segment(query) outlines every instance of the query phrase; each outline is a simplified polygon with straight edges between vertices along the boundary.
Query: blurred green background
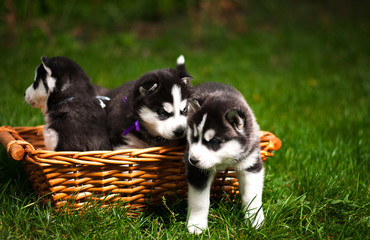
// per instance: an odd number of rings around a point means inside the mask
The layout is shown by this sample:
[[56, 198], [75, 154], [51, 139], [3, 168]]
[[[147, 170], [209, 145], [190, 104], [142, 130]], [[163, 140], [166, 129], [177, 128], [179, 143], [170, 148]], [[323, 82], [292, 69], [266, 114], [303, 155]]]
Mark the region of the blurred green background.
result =
[[[266, 181], [264, 193], [266, 218], [265, 228], [257, 232], [245, 227], [241, 220], [231, 228], [228, 211], [235, 211], [231, 204], [210, 213], [218, 217], [210, 223], [210, 231], [204, 237], [215, 238], [229, 234], [239, 239], [249, 236], [259, 239], [348, 239], [368, 239], [369, 215], [369, 181], [370, 123], [369, 119], [370, 93], [370, 1], [330, 0], [272, 1], [208, 0], [173, 1], [167, 0], [117, 1], [92, 0], [88, 1], [4, 0], [0, 5], [0, 125], [22, 126], [43, 124], [42, 113], [26, 104], [23, 98], [24, 91], [33, 81], [35, 69], [42, 55], [51, 56], [64, 55], [78, 62], [95, 83], [110, 88], [118, 86], [151, 70], [175, 66], [176, 58], [182, 53], [185, 57], [188, 71], [194, 78], [193, 85], [209, 80], [231, 84], [241, 91], [254, 111], [262, 130], [272, 131], [282, 140], [283, 146], [266, 164]], [[13, 210], [14, 205], [20, 210], [36, 199], [28, 184], [20, 165], [9, 159], [2, 148], [0, 166], [0, 205], [5, 206], [0, 212], [0, 236], [49, 237], [57, 237], [71, 231], [77, 239], [84, 230], [97, 238], [114, 237], [117, 230], [115, 226], [102, 224], [101, 228], [92, 229], [78, 221], [78, 227], [71, 226], [77, 219], [54, 217], [58, 228], [42, 231], [29, 220], [36, 214], [42, 221], [50, 215], [33, 207], [26, 212]], [[185, 236], [186, 211], [180, 210], [176, 222], [161, 220], [172, 219], [170, 214], [156, 215], [137, 224], [146, 231], [153, 228], [153, 239], [169, 235], [181, 238]], [[24, 225], [28, 229], [22, 236]]]
[[[309, 93], [309, 99], [301, 94], [297, 94], [299, 104], [284, 109], [302, 108], [302, 102], [319, 101], [327, 97], [315, 90], [326, 89], [325, 94], [339, 94], [338, 85], [352, 85], [347, 90], [349, 100], [354, 101], [369, 93], [369, 70], [364, 67], [369, 63], [368, 52], [369, 21], [368, 4], [364, 1], [277, 1], [204, 0], [182, 1], [157, 0], [129, 1], [70, 1], [60, 2], [36, 0], [22, 1], [6, 0], [0, 6], [2, 20], [0, 27], [1, 40], [0, 44], [1, 64], [0, 75], [2, 96], [9, 95], [0, 99], [2, 123], [13, 125], [34, 124], [33, 120], [27, 124], [17, 112], [17, 108], [21, 108], [22, 116], [24, 111], [33, 111], [23, 104], [21, 96], [34, 79], [34, 70], [39, 63], [42, 55], [50, 56], [63, 55], [71, 58], [82, 66], [94, 83], [110, 88], [115, 87], [128, 80], [135, 79], [149, 70], [175, 66], [175, 60], [180, 54], [184, 54], [189, 72], [194, 76], [194, 84], [206, 81], [219, 81], [233, 84], [241, 90], [254, 107], [258, 117], [267, 120], [263, 113], [269, 108], [283, 110], [277, 101], [266, 102], [263, 98], [276, 99], [287, 99], [295, 91], [303, 90]], [[298, 117], [296, 112], [289, 112], [285, 117]], [[282, 96], [282, 90], [292, 90]], [[271, 129], [272, 122], [263, 127]], [[353, 73], [351, 80], [346, 76]], [[344, 99], [332, 99], [336, 101], [344, 101]], [[338, 76], [346, 78], [343, 82]], [[17, 104], [6, 104], [11, 101]], [[304, 107], [303, 112], [310, 110]]]

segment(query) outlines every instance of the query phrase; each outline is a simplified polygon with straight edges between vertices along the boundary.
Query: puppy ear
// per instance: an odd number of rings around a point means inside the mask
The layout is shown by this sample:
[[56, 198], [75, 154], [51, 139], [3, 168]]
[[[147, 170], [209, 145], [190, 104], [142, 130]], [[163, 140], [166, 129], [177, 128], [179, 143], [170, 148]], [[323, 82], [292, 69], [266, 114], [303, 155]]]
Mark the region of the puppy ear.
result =
[[183, 55], [180, 55], [177, 60], [177, 64], [176, 68], [178, 72], [179, 76], [184, 83], [188, 85], [193, 78], [187, 73], [185, 65], [185, 59]]
[[154, 92], [158, 87], [158, 83], [156, 82], [148, 82], [150, 83], [145, 83], [140, 86], [139, 88], [139, 92], [141, 96], [149, 95], [150, 94]]
[[188, 101], [190, 109], [194, 112], [196, 112], [200, 110], [201, 106], [198, 100], [194, 98], [193, 99], [189, 99]]
[[242, 132], [245, 122], [243, 115], [235, 109], [232, 109], [226, 114], [226, 118], [229, 123], [238, 130]]
[[48, 74], [49, 75], [51, 76], [52, 74], [52, 72], [50, 68], [48, 66], [47, 68], [48, 58], [46, 56], [42, 56], [41, 59], [42, 64], [45, 70]]
[[189, 82], [194, 78], [190, 77], [183, 77], [180, 79], [184, 82], [183, 83], [187, 85], [191, 83]]

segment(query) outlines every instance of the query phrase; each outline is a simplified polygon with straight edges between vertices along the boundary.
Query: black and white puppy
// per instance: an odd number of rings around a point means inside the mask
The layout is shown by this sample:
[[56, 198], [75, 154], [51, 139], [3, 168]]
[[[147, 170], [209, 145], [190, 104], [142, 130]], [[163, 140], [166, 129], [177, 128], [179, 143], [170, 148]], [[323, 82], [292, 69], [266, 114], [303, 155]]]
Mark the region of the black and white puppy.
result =
[[177, 60], [177, 65], [176, 69], [162, 69], [149, 72], [143, 75], [138, 80], [130, 81], [115, 89], [108, 91], [107, 96], [111, 99], [106, 109], [108, 116], [109, 135], [114, 149], [127, 148], [144, 148], [156, 146], [166, 146], [177, 145], [181, 139], [185, 140], [188, 106], [187, 100], [190, 95], [191, 89], [191, 76], [186, 72], [184, 56], [180, 56]]
[[262, 194], [264, 178], [264, 172], [263, 163], [260, 157], [260, 148], [259, 127], [253, 113], [241, 93], [231, 86], [215, 83], [203, 83], [194, 88], [193, 99], [189, 101], [191, 106], [189, 111], [187, 136], [188, 148], [184, 156], [188, 186], [188, 232], [194, 234], [200, 234], [207, 226], [207, 220], [210, 203], [210, 193], [211, 185], [217, 170], [222, 170], [228, 167], [236, 168], [242, 202], [246, 213], [245, 217], [250, 218], [254, 227], [259, 227], [265, 218], [262, 209]]
[[45, 118], [44, 137], [45, 141], [45, 145], [48, 150], [63, 151], [80, 151], [103, 150], [112, 150], [108, 135], [105, 111], [101, 106], [99, 101], [96, 97], [95, 89], [90, 82], [90, 79], [79, 65], [73, 61], [65, 57], [51, 57], [53, 58], [41, 57], [41, 63], [36, 69], [34, 83], [25, 91], [25, 99], [28, 104], [35, 108], [40, 108]]

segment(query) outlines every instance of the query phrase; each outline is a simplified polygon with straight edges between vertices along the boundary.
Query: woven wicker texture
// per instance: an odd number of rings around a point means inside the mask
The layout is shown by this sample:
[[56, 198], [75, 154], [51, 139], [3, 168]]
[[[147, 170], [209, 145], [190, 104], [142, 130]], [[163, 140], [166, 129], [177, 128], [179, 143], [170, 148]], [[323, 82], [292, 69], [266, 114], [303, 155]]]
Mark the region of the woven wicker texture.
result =
[[[149, 205], [153, 205], [161, 201], [163, 196], [177, 194], [185, 197], [187, 190], [187, 185], [184, 173], [185, 169], [182, 159], [185, 147], [168, 148], [160, 147], [141, 149], [129, 149], [114, 151], [64, 152], [46, 151], [44, 146], [43, 133], [43, 126], [29, 127], [13, 127], [1, 126], [0, 131], [0, 143], [6, 148], [9, 155], [15, 160], [20, 160], [23, 164], [35, 191], [46, 201], [51, 201], [55, 207], [59, 208], [66, 204], [70, 204], [76, 209], [81, 208], [90, 203], [96, 201], [100, 202], [102, 206], [117, 202], [126, 202], [131, 211], [141, 210]], [[230, 169], [217, 173], [212, 189], [213, 194], [223, 190], [230, 195], [238, 193], [238, 184], [235, 171]], [[261, 156], [263, 160], [273, 155], [272, 151], [277, 150], [281, 147], [281, 141], [271, 133], [261, 131]]]

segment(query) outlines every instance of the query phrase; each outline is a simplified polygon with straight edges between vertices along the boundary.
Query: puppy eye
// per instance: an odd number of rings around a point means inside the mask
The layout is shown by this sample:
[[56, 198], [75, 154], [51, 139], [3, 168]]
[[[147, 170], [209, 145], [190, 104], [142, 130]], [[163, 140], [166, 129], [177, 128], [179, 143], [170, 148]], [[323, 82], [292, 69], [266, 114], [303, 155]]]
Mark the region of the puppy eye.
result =
[[212, 138], [211, 140], [206, 143], [206, 145], [210, 148], [215, 151], [219, 149], [222, 143], [222, 141], [216, 138]]
[[188, 103], [187, 101], [185, 107], [179, 112], [183, 115], [187, 115], [188, 111], [188, 105], [189, 107]]
[[188, 106], [187, 106], [182, 110], [179, 112], [184, 115], [187, 114], [188, 110]]
[[162, 108], [158, 109], [157, 112], [158, 116], [165, 118], [167, 118], [171, 115], [169, 113]]
[[213, 138], [209, 141], [209, 144], [213, 146], [217, 146], [221, 144], [221, 141], [219, 139]]

